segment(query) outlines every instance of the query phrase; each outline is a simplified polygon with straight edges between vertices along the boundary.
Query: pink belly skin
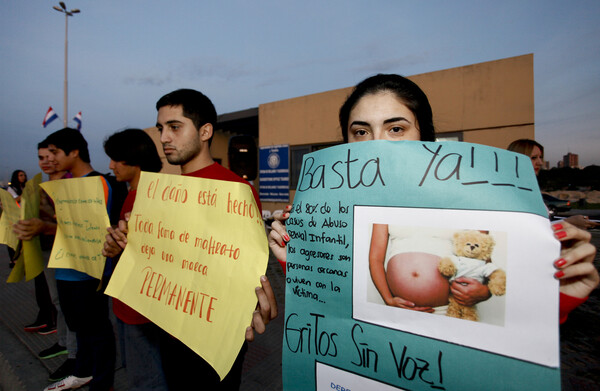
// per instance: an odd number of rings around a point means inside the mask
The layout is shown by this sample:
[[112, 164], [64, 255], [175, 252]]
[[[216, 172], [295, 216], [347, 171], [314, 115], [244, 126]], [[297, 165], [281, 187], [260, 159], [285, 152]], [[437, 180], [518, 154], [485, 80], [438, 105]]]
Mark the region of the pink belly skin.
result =
[[386, 274], [388, 285], [393, 295], [414, 302], [416, 306], [435, 307], [448, 304], [449, 288], [449, 283], [439, 272], [437, 268], [440, 257], [432, 254], [417, 252], [403, 253], [394, 255], [388, 262]]

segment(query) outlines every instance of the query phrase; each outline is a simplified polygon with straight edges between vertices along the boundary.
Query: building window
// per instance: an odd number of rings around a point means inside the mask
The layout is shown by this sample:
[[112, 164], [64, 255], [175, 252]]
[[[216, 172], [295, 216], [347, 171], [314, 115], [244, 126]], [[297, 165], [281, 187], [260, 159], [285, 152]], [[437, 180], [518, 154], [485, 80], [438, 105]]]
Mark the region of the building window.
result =
[[436, 134], [436, 141], [463, 141], [463, 132], [450, 132], [446, 133], [440, 133]]

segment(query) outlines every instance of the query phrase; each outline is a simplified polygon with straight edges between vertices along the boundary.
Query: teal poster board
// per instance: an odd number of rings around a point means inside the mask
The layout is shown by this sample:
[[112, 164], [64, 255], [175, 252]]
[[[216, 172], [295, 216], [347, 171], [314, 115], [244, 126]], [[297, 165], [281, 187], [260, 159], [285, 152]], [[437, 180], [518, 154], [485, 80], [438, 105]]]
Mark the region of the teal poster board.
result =
[[[558, 284], [553, 278], [552, 261], [558, 258], [560, 246], [553, 236], [532, 166], [527, 156], [481, 145], [455, 142], [397, 142], [377, 141], [341, 145], [306, 155], [287, 227], [291, 240], [288, 244], [283, 352], [283, 381], [285, 390], [453, 390], [560, 389], [558, 321]], [[472, 287], [474, 279], [492, 291], [492, 296], [473, 307], [460, 306], [449, 288], [455, 279], [454, 286]], [[398, 299], [405, 307], [409, 301], [424, 312], [398, 307]], [[383, 272], [385, 288], [375, 282]], [[386, 288], [392, 297], [384, 297]]]

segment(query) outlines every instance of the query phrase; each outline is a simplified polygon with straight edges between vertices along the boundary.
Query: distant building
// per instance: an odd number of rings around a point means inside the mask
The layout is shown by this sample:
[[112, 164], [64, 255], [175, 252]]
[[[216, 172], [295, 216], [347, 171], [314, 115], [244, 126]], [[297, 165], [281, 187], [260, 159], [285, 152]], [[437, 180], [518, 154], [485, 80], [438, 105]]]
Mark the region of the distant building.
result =
[[562, 165], [562, 167], [577, 168], [579, 168], [578, 159], [578, 154], [573, 154], [569, 152], [568, 154], [563, 156]]

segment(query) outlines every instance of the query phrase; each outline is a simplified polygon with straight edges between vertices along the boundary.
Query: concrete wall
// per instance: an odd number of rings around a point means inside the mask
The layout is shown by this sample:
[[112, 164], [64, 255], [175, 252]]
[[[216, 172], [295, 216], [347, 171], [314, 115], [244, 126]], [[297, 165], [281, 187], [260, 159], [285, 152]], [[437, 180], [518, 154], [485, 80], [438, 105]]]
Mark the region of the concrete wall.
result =
[[435, 128], [440, 135], [447, 132], [463, 132], [463, 141], [483, 144], [506, 149], [509, 143], [520, 138], [534, 138], [534, 91], [533, 54], [521, 56], [418, 75], [408, 77], [421, 87], [427, 95], [433, 108]]
[[259, 146], [285, 144], [296, 145], [326, 143], [338, 141], [343, 142], [338, 121], [338, 115], [339, 109], [353, 88], [350, 87], [269, 103], [259, 105]]

